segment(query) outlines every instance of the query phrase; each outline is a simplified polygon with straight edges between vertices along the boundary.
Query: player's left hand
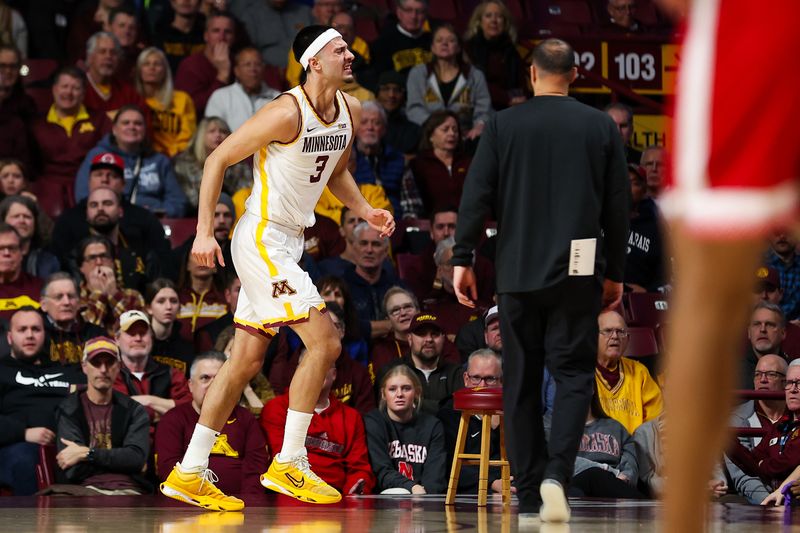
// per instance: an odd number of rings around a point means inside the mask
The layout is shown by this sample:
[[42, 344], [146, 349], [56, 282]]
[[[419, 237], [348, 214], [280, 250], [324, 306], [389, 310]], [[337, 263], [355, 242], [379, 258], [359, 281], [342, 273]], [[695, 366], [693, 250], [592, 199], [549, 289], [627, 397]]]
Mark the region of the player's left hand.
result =
[[373, 208], [363, 217], [370, 226], [380, 232], [381, 238], [389, 237], [395, 232], [395, 221], [392, 213], [384, 209]]

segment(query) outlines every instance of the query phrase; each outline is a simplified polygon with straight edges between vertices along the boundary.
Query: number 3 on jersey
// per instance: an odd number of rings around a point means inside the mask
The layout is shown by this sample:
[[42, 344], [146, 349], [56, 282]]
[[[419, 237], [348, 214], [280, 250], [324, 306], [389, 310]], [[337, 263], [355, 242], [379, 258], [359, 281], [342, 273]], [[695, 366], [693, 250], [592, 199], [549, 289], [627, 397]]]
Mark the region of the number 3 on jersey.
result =
[[313, 183], [320, 181], [322, 173], [324, 170], [329, 159], [329, 155], [319, 155], [316, 159], [317, 166], [315, 170], [318, 172], [314, 175], [310, 176], [310, 182]]

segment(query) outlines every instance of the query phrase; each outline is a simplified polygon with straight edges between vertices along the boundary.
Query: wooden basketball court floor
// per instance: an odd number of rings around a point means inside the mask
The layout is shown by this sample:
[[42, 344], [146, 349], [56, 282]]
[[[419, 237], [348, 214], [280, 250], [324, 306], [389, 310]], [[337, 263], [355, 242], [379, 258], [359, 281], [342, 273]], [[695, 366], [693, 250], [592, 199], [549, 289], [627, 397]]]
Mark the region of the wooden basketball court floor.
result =
[[[242, 513], [214, 513], [187, 506], [159, 496], [82, 497], [55, 496], [45, 497], [0, 497], [0, 531], [17, 533], [38, 532], [75, 533], [181, 533], [185, 532], [220, 533], [250, 532], [303, 533], [357, 533], [370, 531], [396, 533], [443, 533], [476, 531], [480, 533], [512, 533], [517, 531], [617, 533], [658, 531], [657, 518], [661, 508], [657, 502], [570, 499], [574, 519], [566, 526], [541, 525], [537, 520], [518, 520], [515, 503], [504, 509], [497, 498], [484, 510], [478, 511], [475, 497], [459, 497], [455, 506], [446, 509], [443, 496], [381, 496], [347, 497], [341, 503], [330, 506], [303, 504], [282, 496], [270, 495], [246, 497], [247, 508]], [[755, 506], [714, 503], [711, 508], [711, 532], [753, 532], [800, 531], [800, 508], [792, 512], [779, 508], [768, 509]]]

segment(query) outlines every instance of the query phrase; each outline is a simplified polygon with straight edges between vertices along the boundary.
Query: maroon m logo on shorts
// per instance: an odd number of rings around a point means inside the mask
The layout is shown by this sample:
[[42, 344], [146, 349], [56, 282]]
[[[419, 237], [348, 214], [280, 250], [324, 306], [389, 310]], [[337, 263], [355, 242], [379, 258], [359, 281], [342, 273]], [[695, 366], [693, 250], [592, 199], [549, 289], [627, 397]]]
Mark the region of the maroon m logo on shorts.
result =
[[288, 283], [288, 280], [285, 279], [272, 283], [272, 297], [277, 298], [282, 295], [292, 295], [296, 294], [296, 290], [291, 287]]

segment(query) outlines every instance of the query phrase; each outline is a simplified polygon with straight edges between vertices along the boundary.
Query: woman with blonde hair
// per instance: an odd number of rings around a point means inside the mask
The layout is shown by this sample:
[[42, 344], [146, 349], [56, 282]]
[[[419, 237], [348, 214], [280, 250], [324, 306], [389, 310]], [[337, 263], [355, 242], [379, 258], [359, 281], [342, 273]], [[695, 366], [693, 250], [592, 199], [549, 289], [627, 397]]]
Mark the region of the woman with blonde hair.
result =
[[[198, 124], [195, 133], [185, 150], [178, 154], [174, 160], [174, 167], [179, 182], [189, 201], [191, 212], [196, 214], [199, 196], [199, 188], [205, 161], [209, 154], [221, 144], [223, 140], [229, 136], [231, 132], [230, 128], [224, 120], [218, 117], [205, 117]], [[226, 169], [222, 191], [232, 196], [239, 190], [252, 185], [252, 170], [246, 159]]]
[[485, 0], [476, 6], [468, 23], [465, 39], [465, 52], [473, 65], [484, 72], [489, 89], [493, 109], [500, 110], [526, 100], [527, 86], [527, 69], [516, 47], [517, 33], [510, 11], [502, 0]]
[[377, 479], [377, 491], [398, 494], [436, 494], [445, 492], [447, 481], [446, 450], [442, 424], [436, 417], [420, 411], [423, 395], [421, 382], [415, 370], [405, 364], [397, 364], [385, 373], [380, 384], [380, 406], [366, 415], [364, 419], [370, 462]]
[[137, 90], [151, 110], [152, 120], [152, 141], [153, 149], [170, 157], [185, 149], [196, 129], [196, 114], [193, 101], [188, 93], [174, 89], [172, 76], [166, 56], [163, 51], [156, 47], [145, 48], [139, 55], [136, 64], [134, 84]]

